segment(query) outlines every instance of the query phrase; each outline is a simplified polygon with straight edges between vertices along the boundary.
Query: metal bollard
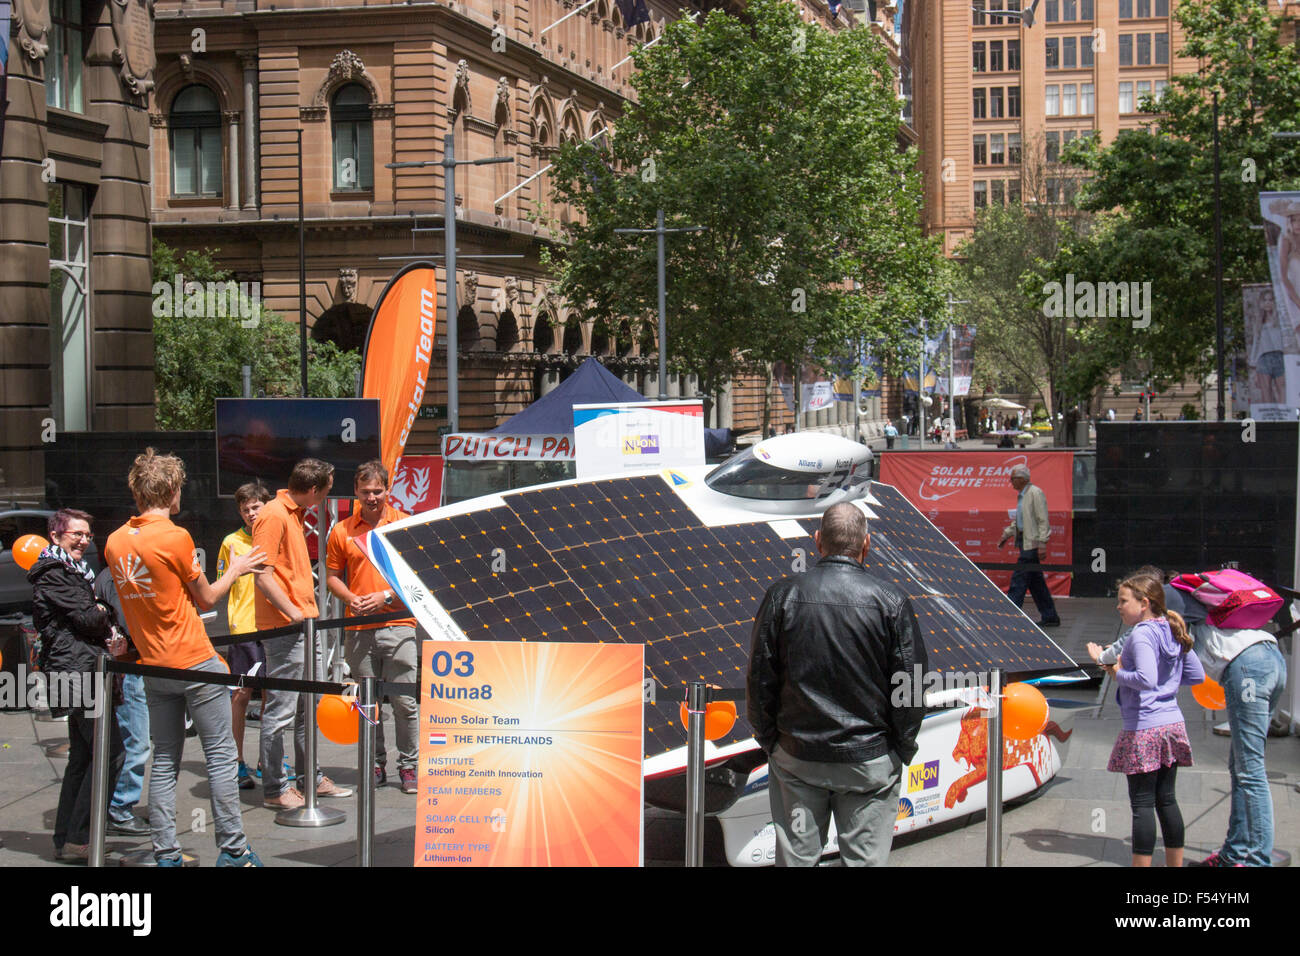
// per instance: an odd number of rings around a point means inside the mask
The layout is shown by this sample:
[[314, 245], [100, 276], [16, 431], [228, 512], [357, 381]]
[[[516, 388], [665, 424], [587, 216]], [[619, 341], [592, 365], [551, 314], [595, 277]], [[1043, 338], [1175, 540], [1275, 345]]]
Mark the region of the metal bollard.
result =
[[705, 766], [704, 746], [705, 738], [704, 718], [708, 699], [707, 685], [699, 680], [688, 683], [687, 696], [687, 729], [688, 733], [685, 865], [689, 867], [699, 867], [703, 865]]
[[108, 801], [110, 797], [108, 774], [110, 765], [111, 734], [113, 715], [111, 683], [107, 667], [108, 657], [100, 654], [96, 659], [95, 686], [100, 702], [100, 714], [95, 720], [91, 767], [92, 784], [89, 867], [101, 867], [105, 866]]
[[1001, 669], [994, 668], [991, 673], [990, 687], [991, 707], [987, 721], [987, 750], [986, 867], [1002, 867], [1002, 784], [1003, 780], [1002, 679]]
[[[307, 693], [305, 708], [305, 767], [298, 768], [299, 779], [304, 781], [303, 792], [306, 804], [299, 808], [280, 812], [275, 818], [277, 824], [298, 827], [320, 827], [342, 823], [347, 816], [341, 810], [317, 807], [316, 698], [315, 693]], [[314, 618], [308, 618], [303, 621], [305, 666], [304, 679], [308, 682], [315, 682], [317, 678], [317, 659], [318, 649]]]
[[375, 677], [367, 676], [361, 679], [358, 718], [359, 737], [358, 756], [359, 787], [358, 792], [357, 846], [357, 865], [361, 867], [373, 867], [374, 812], [375, 794], [374, 757], [375, 751], [375, 725], [367, 718], [375, 707]]

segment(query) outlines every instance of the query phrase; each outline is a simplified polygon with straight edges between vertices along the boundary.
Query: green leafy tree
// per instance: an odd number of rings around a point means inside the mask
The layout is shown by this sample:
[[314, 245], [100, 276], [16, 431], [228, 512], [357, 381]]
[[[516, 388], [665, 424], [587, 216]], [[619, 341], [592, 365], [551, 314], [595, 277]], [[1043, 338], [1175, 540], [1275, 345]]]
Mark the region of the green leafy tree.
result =
[[[199, 295], [195, 286], [187, 294], [182, 284], [183, 301], [173, 301], [174, 296], [155, 296], [154, 320], [157, 423], [161, 430], [198, 430], [214, 428], [215, 398], [242, 395], [241, 366], [250, 365], [253, 393], [273, 397], [300, 396], [299, 328], [251, 301], [240, 299], [238, 308], [219, 302], [216, 295]], [[355, 351], [340, 351], [333, 343], [308, 341], [308, 388], [310, 397], [342, 397], [354, 395], [361, 356]], [[173, 289], [178, 274], [185, 283], [223, 283], [230, 278], [214, 261], [210, 250], [179, 253], [155, 239], [153, 246], [153, 282]]]
[[1258, 192], [1294, 189], [1300, 181], [1300, 144], [1272, 137], [1272, 132], [1300, 127], [1300, 60], [1284, 19], [1270, 5], [1250, 0], [1185, 0], [1174, 13], [1187, 37], [1182, 54], [1200, 59], [1201, 71], [1173, 78], [1160, 103], [1145, 99], [1140, 109], [1153, 117], [1143, 129], [1123, 132], [1105, 149], [1086, 141], [1066, 154], [1093, 175], [1082, 200], [1083, 208], [1106, 214], [1086, 240], [1073, 244], [1053, 263], [1052, 278], [1062, 282], [1067, 274], [1097, 282], [1152, 282], [1150, 326], [1136, 328], [1129, 317], [1111, 316], [1079, 331], [1065, 387], [1076, 394], [1086, 394], [1105, 382], [1113, 371], [1136, 360], [1146, 368], [1157, 389], [1209, 371], [1215, 360], [1213, 91], [1219, 92], [1223, 288], [1229, 348], [1240, 337], [1241, 283], [1268, 280], [1264, 235], [1249, 226], [1260, 223]]
[[1078, 399], [1067, 387], [1067, 371], [1080, 321], [1046, 311], [1042, 289], [1062, 251], [1087, 234], [1091, 219], [1074, 205], [1080, 173], [1047, 158], [1042, 136], [1027, 142], [1021, 165], [1021, 195], [1028, 201], [993, 205], [979, 212], [972, 236], [958, 249], [954, 280], [957, 299], [966, 300], [959, 313], [962, 321], [977, 325], [974, 385], [999, 387], [1012, 381], [1022, 390], [1036, 394], [1056, 428], [1056, 415]]
[[938, 314], [938, 244], [920, 233], [921, 194], [914, 151], [899, 149], [899, 106], [884, 46], [864, 28], [832, 33], [801, 22], [794, 7], [779, 0], [753, 0], [741, 20], [715, 9], [699, 23], [684, 18], [669, 25], [660, 43], [636, 53], [635, 95], [612, 136], [590, 144], [565, 144], [554, 167], [555, 200], [576, 210], [552, 256], [560, 292], [607, 328], [657, 321], [656, 244], [653, 236], [617, 234], [616, 227], [651, 228], [661, 207], [669, 226], [704, 226], [706, 231], [670, 235], [666, 240], [669, 356], [673, 369], [695, 374], [705, 395], [710, 397], [737, 373], [781, 360], [832, 365], [865, 343], [893, 369], [919, 347], [913, 330], [920, 314]]

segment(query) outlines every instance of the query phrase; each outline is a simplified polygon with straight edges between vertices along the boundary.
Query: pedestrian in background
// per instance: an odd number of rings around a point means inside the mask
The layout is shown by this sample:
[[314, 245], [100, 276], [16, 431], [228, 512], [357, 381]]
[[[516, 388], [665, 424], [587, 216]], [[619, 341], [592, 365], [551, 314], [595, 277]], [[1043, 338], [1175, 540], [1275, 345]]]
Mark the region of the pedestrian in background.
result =
[[[1018, 495], [1014, 522], [1005, 528], [998, 547], [1002, 547], [1012, 540], [1019, 553], [1017, 564], [1039, 565], [1051, 533], [1049, 515], [1045, 495], [1041, 489], [1031, 483], [1031, 472], [1027, 465], [1017, 464], [1010, 472], [1010, 482]], [[1056, 627], [1061, 623], [1043, 572], [1036, 567], [1031, 570], [1016, 570], [1012, 575], [1008, 595], [1017, 608], [1021, 607], [1026, 590], [1030, 592], [1040, 616], [1039, 627]]]

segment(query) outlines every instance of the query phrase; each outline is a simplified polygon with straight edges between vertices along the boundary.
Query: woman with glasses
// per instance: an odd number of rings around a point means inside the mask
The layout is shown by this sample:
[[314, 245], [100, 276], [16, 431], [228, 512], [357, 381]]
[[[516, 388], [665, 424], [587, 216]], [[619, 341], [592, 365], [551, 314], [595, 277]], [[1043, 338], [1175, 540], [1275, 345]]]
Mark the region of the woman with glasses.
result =
[[126, 652], [126, 641], [117, 627], [115, 611], [95, 599], [93, 588], [95, 573], [83, 557], [91, 541], [89, 513], [63, 508], [48, 519], [51, 542], [28, 572], [34, 595], [34, 622], [41, 637], [40, 668], [47, 676], [50, 711], [57, 716], [67, 714], [70, 750], [57, 810], [54, 837], [56, 859], [73, 862], [88, 860], [92, 785], [91, 767], [94, 719], [103, 713], [111, 728], [109, 779], [106, 796], [112, 793], [123, 762], [123, 744], [113, 712], [113, 681], [106, 688], [95, 685], [96, 658], [106, 652], [116, 657]]

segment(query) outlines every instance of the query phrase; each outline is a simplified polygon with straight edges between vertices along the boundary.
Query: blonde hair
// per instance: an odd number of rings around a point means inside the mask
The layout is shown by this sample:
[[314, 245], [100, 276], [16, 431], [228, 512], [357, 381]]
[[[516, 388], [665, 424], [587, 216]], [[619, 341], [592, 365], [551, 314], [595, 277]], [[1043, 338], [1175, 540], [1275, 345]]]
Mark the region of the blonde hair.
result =
[[1166, 609], [1163, 586], [1158, 578], [1147, 574], [1138, 573], [1127, 578], [1120, 583], [1119, 587], [1129, 589], [1137, 599], [1148, 599], [1153, 616], [1164, 617], [1168, 620], [1171, 633], [1185, 651], [1190, 651], [1195, 643], [1181, 614]]
[[169, 507], [186, 480], [185, 466], [179, 457], [170, 454], [162, 455], [149, 446], [144, 453], [136, 457], [128, 476], [128, 483], [138, 508], [142, 510], [164, 507]]

